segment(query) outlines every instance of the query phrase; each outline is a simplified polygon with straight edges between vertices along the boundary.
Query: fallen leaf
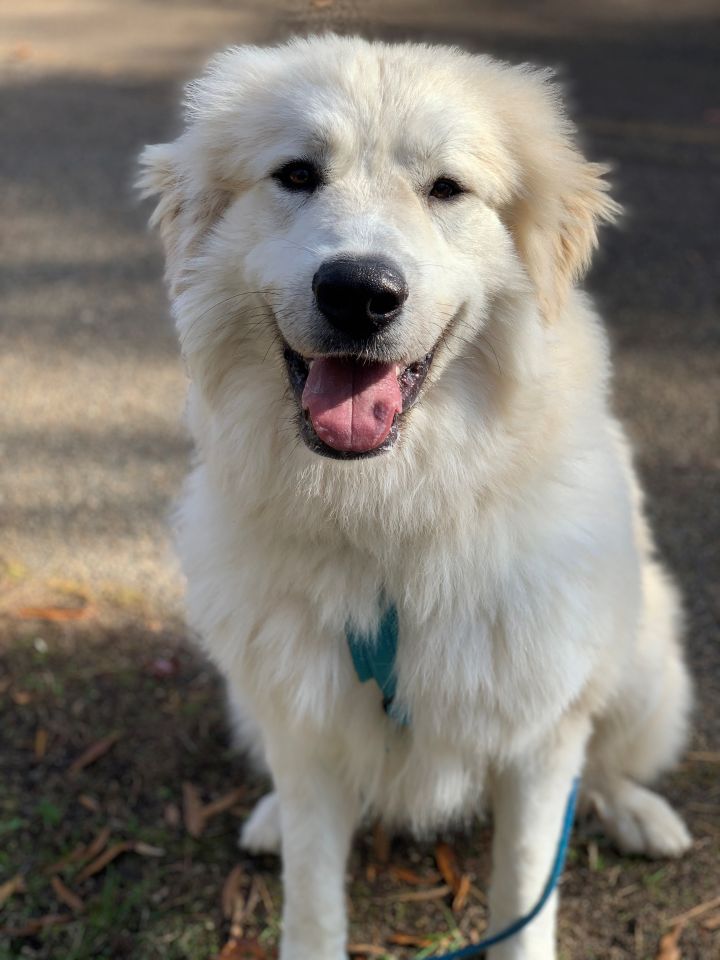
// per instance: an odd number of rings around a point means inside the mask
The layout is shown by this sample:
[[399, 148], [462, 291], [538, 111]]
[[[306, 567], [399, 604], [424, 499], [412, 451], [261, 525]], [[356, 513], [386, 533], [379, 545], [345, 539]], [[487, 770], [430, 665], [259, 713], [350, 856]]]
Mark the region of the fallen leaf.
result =
[[202, 815], [205, 822], [215, 816], [232, 808], [245, 793], [244, 788], [240, 787], [235, 789], [206, 805], [202, 809]]
[[329, 8], [333, 6], [336, 0], [311, 0], [311, 6], [316, 9], [324, 9]]
[[462, 911], [466, 904], [470, 892], [471, 884], [470, 877], [466, 874], [462, 874], [459, 881], [457, 890], [455, 893], [452, 905], [452, 910], [456, 913]]
[[347, 953], [353, 956], [360, 955], [383, 957], [387, 956], [387, 950], [383, 947], [378, 946], [371, 944], [356, 943], [347, 945]]
[[373, 856], [376, 862], [383, 865], [388, 863], [390, 857], [391, 839], [379, 820], [375, 825], [373, 833]]
[[671, 927], [682, 926], [686, 925], [689, 921], [703, 914], [720, 906], [720, 896], [699, 904], [693, 908], [669, 920], [667, 925]]
[[46, 754], [48, 742], [48, 731], [41, 727], [36, 730], [34, 741], [34, 755], [36, 760], [42, 760]]
[[714, 931], [720, 929], [720, 913], [719, 913], [705, 919], [701, 924], [702, 928], [708, 931]]
[[80, 794], [77, 799], [78, 801], [84, 808], [93, 813], [99, 812], [100, 808], [99, 802], [94, 798], [87, 794]]
[[188, 782], [184, 782], [182, 787], [183, 795], [183, 821], [186, 829], [190, 836], [194, 838], [198, 838], [202, 835], [205, 825], [205, 818], [203, 814], [203, 806], [198, 792], [194, 785]]
[[237, 939], [232, 937], [225, 945], [218, 956], [217, 960], [265, 960], [267, 955], [261, 946], [255, 941], [251, 941], [243, 939]]
[[14, 703], [19, 706], [25, 706], [32, 702], [32, 696], [29, 692], [21, 690], [12, 691], [11, 697]]
[[81, 606], [56, 606], [34, 607], [23, 607], [16, 611], [15, 618], [23, 620], [39, 620], [47, 622], [54, 622], [75, 621], [86, 618], [90, 610], [89, 605], [85, 604]]
[[193, 784], [186, 782], [183, 786], [183, 818], [185, 826], [190, 836], [197, 839], [201, 836], [209, 820], [213, 817], [232, 808], [244, 794], [244, 788], [237, 788], [206, 805], [202, 804], [198, 790]]
[[57, 872], [67, 865], [87, 858], [89, 849], [84, 844], [80, 844], [75, 849], [58, 860], [44, 867], [43, 874], [52, 874]]
[[227, 876], [223, 885], [221, 896], [222, 911], [225, 918], [230, 919], [233, 915], [236, 901], [239, 895], [244, 877], [244, 873], [243, 869], [240, 865], [236, 865]]
[[80, 872], [77, 877], [77, 882], [82, 882], [92, 876], [104, 869], [108, 864], [122, 854], [133, 850], [134, 845], [126, 841], [121, 841], [108, 848], [99, 856], [86, 865]]
[[52, 926], [68, 923], [74, 919], [72, 915], [68, 914], [51, 914], [42, 917], [31, 919], [21, 926], [17, 927], [0, 927], [0, 933], [6, 936], [15, 938], [33, 936], [42, 930]]
[[77, 776], [83, 769], [92, 764], [104, 756], [120, 739], [122, 734], [116, 731], [92, 744], [75, 759], [68, 769], [70, 776]]
[[447, 885], [443, 885], [425, 890], [420, 890], [387, 895], [377, 898], [375, 898], [376, 902], [420, 902], [428, 900], [440, 899], [451, 893], [451, 888]]
[[82, 899], [65, 885], [61, 879], [57, 876], [51, 877], [51, 884], [56, 895], [60, 901], [71, 909], [75, 913], [79, 913], [83, 912], [85, 905]]
[[399, 946], [417, 947], [422, 948], [432, 945], [433, 940], [425, 936], [407, 933], [395, 933], [388, 935], [387, 940], [391, 944]]
[[162, 848], [148, 844], [142, 841], [136, 841], [131, 844], [132, 851], [142, 856], [155, 858], [164, 856], [166, 851]]
[[438, 868], [443, 878], [452, 891], [454, 896], [458, 894], [461, 877], [457, 864], [456, 856], [454, 850], [446, 842], [437, 842], [435, 850], [435, 857]]
[[163, 813], [164, 819], [167, 825], [174, 828], [178, 827], [181, 822], [181, 815], [178, 806], [172, 802], [165, 805]]
[[26, 888], [24, 880], [21, 875], [17, 875], [0, 885], [0, 907], [11, 897], [17, 893], [24, 892]]
[[678, 941], [683, 929], [683, 925], [679, 924], [670, 931], [662, 936], [659, 942], [658, 951], [655, 956], [655, 960], [682, 960], [681, 952], [678, 945]]
[[94, 839], [85, 851], [85, 859], [90, 860], [94, 858], [106, 847], [111, 835], [111, 831], [109, 827], [103, 827], [98, 833]]
[[412, 886], [424, 886], [435, 883], [440, 879], [439, 874], [429, 874], [422, 876], [407, 868], [401, 866], [394, 865], [389, 868], [389, 875], [397, 881]]
[[720, 764], [720, 752], [708, 751], [692, 751], [687, 753], [687, 759], [691, 761], [712, 764]]

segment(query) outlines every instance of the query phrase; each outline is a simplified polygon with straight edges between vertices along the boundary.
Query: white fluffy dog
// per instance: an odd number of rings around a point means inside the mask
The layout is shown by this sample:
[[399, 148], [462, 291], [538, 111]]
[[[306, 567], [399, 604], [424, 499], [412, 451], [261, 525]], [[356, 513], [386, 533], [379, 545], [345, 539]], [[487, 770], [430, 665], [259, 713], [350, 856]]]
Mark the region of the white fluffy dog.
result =
[[[353, 829], [367, 813], [423, 831], [490, 805], [495, 826], [490, 904], [492, 929], [499, 929], [534, 905], [549, 873], [571, 782], [582, 771], [582, 788], [621, 850], [656, 856], [679, 856], [691, 843], [686, 827], [664, 800], [643, 785], [674, 762], [685, 738], [691, 690], [679, 645], [678, 594], [655, 558], [624, 433], [609, 409], [609, 350], [601, 321], [576, 283], [589, 262], [599, 225], [619, 212], [605, 190], [604, 169], [583, 159], [549, 74], [442, 47], [385, 44], [325, 35], [272, 48], [235, 48], [219, 55], [187, 91], [184, 133], [174, 142], [145, 148], [141, 185], [159, 200], [154, 216], [166, 248], [168, 286], [190, 379], [189, 420], [199, 455], [181, 504], [180, 552], [187, 576], [190, 616], [227, 680], [239, 725], [269, 767], [276, 790], [262, 801], [243, 830], [248, 850], [282, 849], [285, 894], [281, 960], [341, 960], [346, 946], [344, 871]], [[384, 711], [378, 684], [360, 682], [345, 635], [349, 629], [372, 647], [383, 611], [392, 603], [399, 623], [393, 706], [410, 718], [404, 725]], [[555, 897], [531, 925], [489, 954], [494, 960], [548, 960], [555, 957]]]

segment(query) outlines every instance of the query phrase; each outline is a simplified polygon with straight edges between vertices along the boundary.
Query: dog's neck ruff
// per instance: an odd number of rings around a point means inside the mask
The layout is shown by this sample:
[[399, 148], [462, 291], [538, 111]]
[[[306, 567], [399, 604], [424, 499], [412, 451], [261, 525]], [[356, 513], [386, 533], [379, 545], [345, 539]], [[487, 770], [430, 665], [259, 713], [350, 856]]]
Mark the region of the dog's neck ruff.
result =
[[[397, 680], [395, 666], [398, 643], [399, 623], [397, 609], [393, 603], [385, 607], [375, 634], [355, 632], [348, 624], [346, 628], [346, 637], [354, 668], [361, 683], [375, 680], [383, 696], [383, 707], [388, 715], [399, 725], [407, 725], [410, 719], [395, 702]], [[525, 914], [512, 922], [500, 931], [464, 948], [449, 953], [429, 956], [428, 960], [480, 960], [488, 948], [511, 938], [531, 923], [544, 907], [557, 886], [562, 874], [573, 825], [580, 781], [579, 776], [573, 782], [567, 801], [554, 861], [545, 885], [535, 905]]]

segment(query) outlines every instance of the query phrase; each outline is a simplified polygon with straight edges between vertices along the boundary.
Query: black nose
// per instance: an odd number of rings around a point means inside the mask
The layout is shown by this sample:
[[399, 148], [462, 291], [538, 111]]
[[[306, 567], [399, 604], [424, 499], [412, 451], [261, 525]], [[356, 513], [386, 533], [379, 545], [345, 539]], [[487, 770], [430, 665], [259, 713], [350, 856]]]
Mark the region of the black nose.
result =
[[398, 316], [401, 308], [408, 295], [407, 283], [398, 268], [387, 262], [369, 258], [340, 258], [323, 263], [314, 276], [312, 285], [318, 308], [333, 327], [355, 338], [361, 339], [374, 335]]

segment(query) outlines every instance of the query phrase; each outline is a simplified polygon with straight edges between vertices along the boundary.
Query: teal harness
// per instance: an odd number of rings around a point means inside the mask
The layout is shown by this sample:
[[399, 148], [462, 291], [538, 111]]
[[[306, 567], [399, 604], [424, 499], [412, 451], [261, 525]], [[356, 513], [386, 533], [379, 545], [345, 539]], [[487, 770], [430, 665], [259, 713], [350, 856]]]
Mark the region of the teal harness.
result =
[[[395, 704], [396, 686], [395, 664], [397, 655], [399, 626], [398, 612], [395, 604], [389, 604], [382, 615], [378, 628], [374, 634], [356, 632], [348, 625], [346, 629], [346, 637], [354, 668], [361, 683], [374, 680], [382, 693], [384, 710], [398, 725], [405, 726], [409, 725], [409, 717]], [[512, 937], [521, 931], [540, 913], [557, 886], [562, 874], [573, 825], [580, 780], [577, 776], [573, 782], [567, 801], [555, 858], [546, 883], [535, 905], [525, 914], [513, 921], [497, 933], [487, 937], [477, 943], [449, 953], [431, 956], [426, 960], [467, 960], [484, 956], [487, 949]]]
[[400, 725], [408, 724], [408, 718], [394, 703], [396, 692], [396, 682], [395, 665], [397, 653], [399, 625], [397, 610], [395, 604], [390, 604], [382, 615], [376, 634], [357, 633], [347, 626], [346, 636], [351, 656], [360, 683], [375, 680], [382, 694], [384, 711]]

